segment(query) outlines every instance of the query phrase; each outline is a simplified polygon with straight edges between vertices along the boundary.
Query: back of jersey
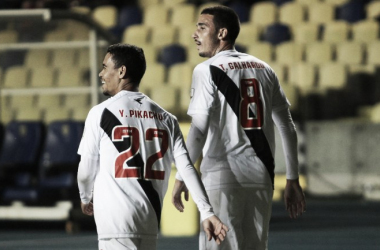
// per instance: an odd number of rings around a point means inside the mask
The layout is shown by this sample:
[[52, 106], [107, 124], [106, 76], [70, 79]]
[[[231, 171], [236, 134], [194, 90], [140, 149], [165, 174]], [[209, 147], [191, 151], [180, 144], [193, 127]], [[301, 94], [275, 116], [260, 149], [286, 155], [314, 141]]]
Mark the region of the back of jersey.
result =
[[178, 124], [174, 117], [164, 110], [142, 93], [122, 91], [96, 107], [100, 113], [100, 143], [99, 147], [100, 167], [95, 183], [94, 192], [94, 214], [97, 221], [99, 238], [116, 237], [156, 237], [161, 214], [161, 205], [166, 191], [175, 149], [176, 140], [182, 139]]
[[[237, 157], [243, 157], [246, 167], [241, 164], [234, 174], [218, 174], [222, 176], [234, 176], [238, 183], [244, 182], [248, 185], [264, 181], [267, 184], [273, 183], [274, 167], [273, 155], [274, 151], [274, 132], [272, 116], [272, 110], [288, 107], [287, 100], [272, 69], [264, 62], [253, 56], [233, 50], [219, 52], [213, 57], [197, 66], [194, 71], [192, 86], [193, 94], [188, 112], [189, 115], [200, 114], [205, 114], [209, 116], [210, 124], [204, 151], [204, 161], [201, 167], [202, 173], [208, 172], [209, 180], [219, 178], [211, 178], [212, 173], [235, 171], [232, 165], [228, 163], [236, 161]], [[212, 185], [216, 188], [223, 183], [227, 185], [233, 181], [219, 179], [217, 183], [204, 182], [207, 188]], [[269, 178], [263, 172], [262, 177], [255, 179], [251, 177], [263, 171], [257, 165], [265, 165]], [[257, 156], [261, 162], [255, 163], [246, 157]], [[224, 166], [214, 162], [227, 162]], [[252, 172], [253, 167], [258, 168]]]

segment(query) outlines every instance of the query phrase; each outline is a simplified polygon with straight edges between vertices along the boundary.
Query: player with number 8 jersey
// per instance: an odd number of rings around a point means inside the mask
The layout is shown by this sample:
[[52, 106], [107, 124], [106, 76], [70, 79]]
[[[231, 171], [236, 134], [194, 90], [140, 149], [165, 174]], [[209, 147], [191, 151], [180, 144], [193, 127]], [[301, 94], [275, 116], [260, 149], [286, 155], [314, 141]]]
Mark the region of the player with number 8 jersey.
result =
[[102, 81], [103, 94], [112, 96], [91, 109], [85, 122], [85, 130], [78, 151], [81, 156], [81, 160], [78, 170], [78, 184], [80, 193], [82, 212], [88, 215], [94, 215], [98, 233], [99, 249], [130, 249], [122, 246], [131, 246], [135, 249], [154, 250], [159, 228], [163, 199], [167, 189], [172, 163], [174, 161], [178, 170], [185, 177], [200, 212], [202, 220], [207, 224], [206, 228], [210, 229], [210, 235], [218, 242], [222, 241], [228, 228], [215, 216], [202, 183], [190, 160], [177, 119], [144, 94], [138, 91], [139, 82], [145, 71], [145, 60], [142, 49], [131, 45], [116, 45], [110, 46], [103, 62], [103, 69], [99, 75]]
[[[224, 242], [219, 246], [211, 242], [205, 241], [205, 233], [201, 231], [199, 241], [199, 250], [267, 250], [268, 236], [274, 185], [275, 124], [279, 131], [283, 142], [287, 168], [287, 185], [285, 189], [286, 206], [292, 218], [298, 217], [305, 210], [305, 200], [299, 182], [297, 151], [297, 134], [289, 109], [290, 105], [282, 89], [275, 73], [267, 63], [252, 55], [239, 52], [235, 49], [235, 42], [240, 30], [239, 17], [233, 9], [221, 5], [208, 7], [202, 10], [198, 18], [193, 38], [200, 56], [210, 58], [196, 66], [193, 72], [191, 91], [191, 99], [187, 114], [192, 117], [187, 142], [187, 146], [192, 162], [196, 161], [203, 152], [203, 157], [200, 168], [203, 182], [215, 212], [231, 229]], [[182, 175], [178, 172], [172, 195], [175, 204], [181, 204], [181, 193], [186, 191], [182, 182]]]

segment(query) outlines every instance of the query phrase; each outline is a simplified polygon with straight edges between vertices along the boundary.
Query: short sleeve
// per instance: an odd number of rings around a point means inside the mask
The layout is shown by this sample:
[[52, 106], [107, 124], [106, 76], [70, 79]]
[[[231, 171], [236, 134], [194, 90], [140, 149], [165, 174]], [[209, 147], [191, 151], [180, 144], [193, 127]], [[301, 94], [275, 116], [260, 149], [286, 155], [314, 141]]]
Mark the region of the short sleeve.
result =
[[78, 154], [95, 160], [99, 158], [100, 142], [100, 116], [96, 108], [92, 108], [89, 113], [87, 117], [85, 122], [85, 126], [83, 134], [78, 150]]

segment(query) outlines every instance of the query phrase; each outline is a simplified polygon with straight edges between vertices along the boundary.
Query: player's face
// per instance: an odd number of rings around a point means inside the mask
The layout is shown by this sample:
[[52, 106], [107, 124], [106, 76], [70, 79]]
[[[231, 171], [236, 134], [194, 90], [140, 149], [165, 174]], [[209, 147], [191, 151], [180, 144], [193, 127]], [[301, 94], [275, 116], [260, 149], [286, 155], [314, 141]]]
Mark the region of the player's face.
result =
[[112, 96], [119, 92], [120, 88], [120, 83], [121, 79], [119, 74], [120, 68], [115, 69], [115, 65], [113, 61], [112, 62], [112, 58], [111, 54], [107, 53], [103, 61], [103, 66], [102, 70], [99, 74], [102, 84], [102, 91], [104, 95], [108, 96]]
[[196, 30], [192, 36], [197, 46], [198, 53], [202, 57], [211, 57], [215, 55], [220, 45], [220, 42], [218, 38], [218, 35], [213, 22], [213, 16], [208, 14], [203, 14], [199, 16]]

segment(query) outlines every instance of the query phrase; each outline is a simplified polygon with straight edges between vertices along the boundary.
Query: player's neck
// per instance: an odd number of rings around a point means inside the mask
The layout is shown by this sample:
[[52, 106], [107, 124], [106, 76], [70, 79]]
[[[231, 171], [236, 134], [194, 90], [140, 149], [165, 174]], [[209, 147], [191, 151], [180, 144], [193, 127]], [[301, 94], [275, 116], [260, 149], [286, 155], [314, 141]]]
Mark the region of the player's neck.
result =
[[221, 43], [221, 44], [217, 50], [216, 50], [214, 55], [218, 54], [220, 52], [233, 49], [234, 47], [234, 45], [229, 43]]

